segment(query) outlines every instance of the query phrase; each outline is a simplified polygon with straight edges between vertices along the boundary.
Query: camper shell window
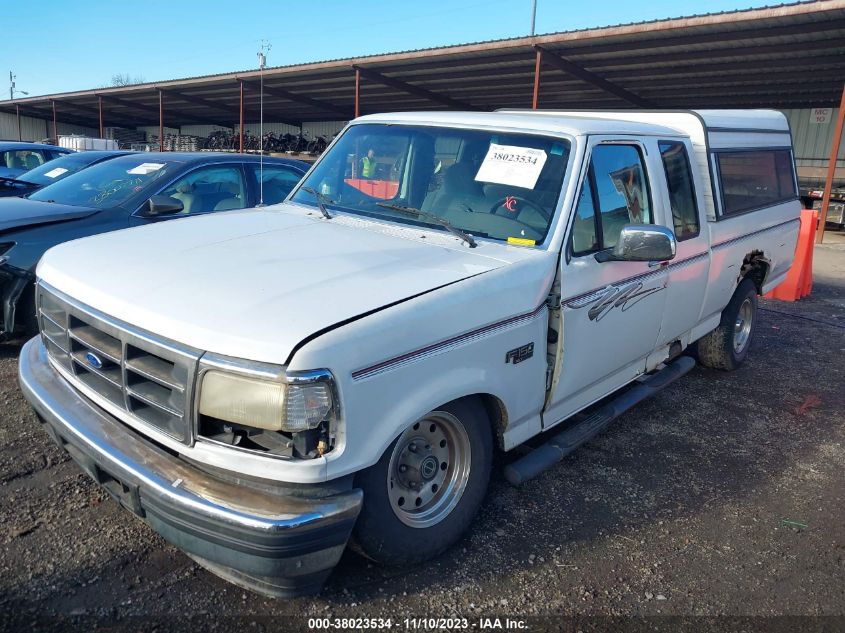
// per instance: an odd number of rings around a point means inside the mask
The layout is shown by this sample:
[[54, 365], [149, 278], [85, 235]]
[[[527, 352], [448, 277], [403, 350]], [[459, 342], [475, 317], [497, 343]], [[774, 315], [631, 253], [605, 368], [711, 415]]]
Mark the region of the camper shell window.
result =
[[789, 149], [755, 149], [744, 150], [720, 150], [715, 153], [722, 200], [722, 212], [726, 217], [797, 199], [797, 195], [792, 155]]

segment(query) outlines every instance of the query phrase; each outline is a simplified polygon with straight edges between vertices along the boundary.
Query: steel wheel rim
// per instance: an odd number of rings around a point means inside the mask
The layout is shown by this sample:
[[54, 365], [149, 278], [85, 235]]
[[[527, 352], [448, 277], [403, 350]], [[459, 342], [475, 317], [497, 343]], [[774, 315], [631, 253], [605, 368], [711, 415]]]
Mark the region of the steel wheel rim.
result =
[[426, 528], [441, 522], [449, 515], [459, 502], [467, 486], [471, 461], [471, 446], [465, 428], [455, 416], [445, 411], [432, 412], [408, 428], [397, 440], [390, 461], [387, 477], [388, 498], [395, 515], [406, 525], [416, 528]]
[[733, 341], [734, 351], [737, 353], [741, 353], [747, 345], [750, 338], [753, 318], [753, 310], [752, 303], [750, 298], [746, 298], [741, 305], [738, 311], [734, 327]]

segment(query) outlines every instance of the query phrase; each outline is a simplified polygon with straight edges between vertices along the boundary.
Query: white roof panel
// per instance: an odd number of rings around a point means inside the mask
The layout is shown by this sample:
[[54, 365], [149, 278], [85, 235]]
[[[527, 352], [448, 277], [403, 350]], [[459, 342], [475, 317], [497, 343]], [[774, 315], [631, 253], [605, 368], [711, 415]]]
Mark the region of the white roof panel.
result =
[[430, 112], [409, 112], [376, 114], [359, 117], [355, 122], [399, 123], [425, 125], [449, 125], [511, 129], [521, 131], [566, 134], [572, 136], [581, 136], [589, 134], [625, 134], [675, 136], [688, 134], [680, 129], [665, 126], [656, 122], [635, 120], [623, 111], [614, 113], [590, 112], [577, 113], [569, 112], [519, 110], [496, 112], [460, 112], [452, 111]]

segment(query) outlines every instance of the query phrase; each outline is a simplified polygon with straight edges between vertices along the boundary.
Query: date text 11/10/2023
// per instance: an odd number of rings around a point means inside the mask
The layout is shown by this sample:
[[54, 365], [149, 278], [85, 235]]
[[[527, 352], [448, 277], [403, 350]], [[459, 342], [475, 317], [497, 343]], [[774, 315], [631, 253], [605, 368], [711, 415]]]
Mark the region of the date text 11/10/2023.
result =
[[408, 617], [400, 619], [384, 618], [309, 618], [308, 623], [309, 630], [387, 630], [395, 629], [414, 630], [466, 630], [470, 629], [481, 630], [525, 630], [527, 626], [526, 620], [510, 618], [490, 617], [482, 617], [475, 620], [458, 617], [441, 618], [427, 617]]

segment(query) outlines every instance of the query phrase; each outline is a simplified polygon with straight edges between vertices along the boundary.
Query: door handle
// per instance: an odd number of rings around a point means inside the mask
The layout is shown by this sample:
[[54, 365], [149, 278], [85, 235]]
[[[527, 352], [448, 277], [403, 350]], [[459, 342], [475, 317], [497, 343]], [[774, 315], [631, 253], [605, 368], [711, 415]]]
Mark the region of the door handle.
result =
[[661, 267], [668, 266], [669, 261], [651, 261], [649, 262], [648, 263], [648, 267], [651, 268]]

